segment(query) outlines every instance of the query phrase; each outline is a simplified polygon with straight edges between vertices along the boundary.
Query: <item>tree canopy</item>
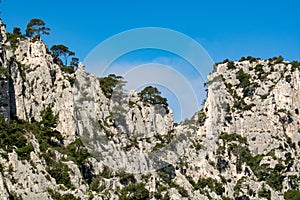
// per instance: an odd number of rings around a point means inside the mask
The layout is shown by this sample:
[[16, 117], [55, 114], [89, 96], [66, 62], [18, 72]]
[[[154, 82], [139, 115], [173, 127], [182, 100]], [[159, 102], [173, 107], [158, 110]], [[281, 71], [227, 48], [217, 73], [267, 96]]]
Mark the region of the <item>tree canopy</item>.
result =
[[37, 36], [35, 37], [40, 38], [42, 34], [43, 35], [49, 35], [50, 28], [46, 27], [46, 26], [45, 22], [41, 19], [37, 18], [34, 18], [30, 20], [30, 21], [27, 25], [26, 32], [26, 36], [28, 37], [32, 37]]
[[54, 115], [52, 109], [50, 105], [48, 105], [45, 109], [41, 111], [42, 120], [39, 122], [42, 124], [46, 127], [54, 127], [54, 129], [57, 125], [59, 117], [58, 114]]
[[125, 81], [123, 81], [123, 77], [122, 76], [118, 76], [114, 74], [109, 74], [107, 77], [99, 78], [100, 85], [101, 89], [107, 98], [111, 98], [111, 97], [115, 89], [121, 90], [125, 83]]
[[77, 68], [79, 63], [79, 58], [76, 57], [72, 57], [70, 64], [72, 66]]
[[[65, 62], [65, 66], [67, 66], [68, 62], [68, 57], [71, 56], [75, 55], [75, 53], [69, 50], [69, 48], [64, 45], [60, 44], [56, 45], [53, 45], [50, 49], [55, 58], [58, 58], [62, 56]], [[78, 60], [77, 61], [78, 63]]]
[[24, 38], [24, 37], [21, 32], [21, 29], [17, 27], [15, 27], [14, 26], [13, 31], [12, 33], [8, 33], [7, 36], [8, 41], [9, 41], [12, 48], [14, 51], [17, 47], [18, 42], [19, 44], [20, 39]]
[[150, 195], [148, 190], [145, 188], [145, 184], [143, 183], [139, 183], [135, 184], [131, 184], [123, 188], [120, 192], [121, 194], [119, 199], [122, 200], [131, 200], [142, 199], [146, 200], [150, 199]]
[[168, 106], [167, 99], [160, 96], [161, 94], [161, 93], [156, 87], [148, 86], [147, 86], [140, 92], [138, 94], [143, 101], [152, 104], [162, 104]]
[[16, 36], [22, 37], [21, 29], [18, 27], [14, 27], [13, 30], [13, 34], [18, 35]]

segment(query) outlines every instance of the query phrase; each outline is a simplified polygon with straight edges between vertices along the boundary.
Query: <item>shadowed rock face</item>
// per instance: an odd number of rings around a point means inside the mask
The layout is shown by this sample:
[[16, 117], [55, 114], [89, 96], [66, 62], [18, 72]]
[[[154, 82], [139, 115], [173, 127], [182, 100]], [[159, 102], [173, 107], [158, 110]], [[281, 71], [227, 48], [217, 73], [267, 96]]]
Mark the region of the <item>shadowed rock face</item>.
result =
[[0, 115], [4, 117], [5, 119], [9, 121], [10, 119], [10, 110], [9, 93], [8, 80], [5, 78], [0, 80]]
[[10, 115], [9, 88], [9, 80], [5, 73], [5, 70], [8, 70], [8, 68], [5, 58], [5, 53], [4, 44], [7, 39], [6, 37], [5, 30], [5, 26], [1, 23], [0, 22], [1, 27], [0, 28], [1, 33], [0, 34], [0, 39], [1, 43], [0, 52], [1, 55], [0, 60], [1, 73], [0, 74], [0, 113], [6, 120], [10, 120]]
[[[172, 199], [220, 199], [225, 196], [235, 199], [259, 199], [268, 195], [273, 199], [283, 199], [283, 194], [289, 190], [299, 190], [300, 182], [299, 174], [300, 100], [300, 84], [299, 63], [291, 63], [276, 59], [265, 60], [251, 59], [238, 62], [227, 62], [216, 64], [214, 71], [208, 78], [208, 95], [202, 110], [196, 111], [193, 117], [175, 126], [173, 120], [173, 114], [171, 110], [162, 105], [153, 105], [142, 102], [135, 90], [128, 93], [116, 91], [109, 100], [102, 91], [97, 77], [85, 71], [84, 67], [81, 63], [74, 73], [68, 73], [56, 62], [48, 51], [48, 47], [41, 41], [34, 41], [30, 39], [21, 39], [14, 51], [7, 40], [4, 26], [1, 22], [1, 53], [0, 65], [9, 69], [10, 77], [0, 76], [0, 114], [9, 120], [13, 116], [30, 122], [20, 130], [27, 140], [27, 147], [33, 144], [27, 160], [22, 153], [27, 151], [17, 145], [8, 150], [6, 140], [1, 140], [0, 155], [1, 170], [0, 177], [0, 199], [7, 199], [18, 196], [27, 199], [46, 199], [74, 197], [82, 199], [112, 199], [125, 198], [127, 194], [135, 195], [136, 193], [156, 199], [160, 199], [167, 195]], [[43, 125], [34, 123], [42, 120], [41, 112], [50, 104], [53, 114], [59, 114], [57, 126], [48, 130]], [[62, 136], [63, 143], [58, 136], [57, 133]], [[92, 155], [86, 153], [86, 148]]]

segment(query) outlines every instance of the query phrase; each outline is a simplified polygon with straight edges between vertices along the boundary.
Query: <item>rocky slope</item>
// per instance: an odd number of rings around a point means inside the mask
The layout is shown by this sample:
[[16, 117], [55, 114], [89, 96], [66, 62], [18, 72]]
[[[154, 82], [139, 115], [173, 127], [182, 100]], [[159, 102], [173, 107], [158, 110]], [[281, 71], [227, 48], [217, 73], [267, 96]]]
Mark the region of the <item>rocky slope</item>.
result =
[[300, 66], [298, 62], [286, 62], [281, 57], [265, 60], [249, 57], [236, 62], [225, 61], [214, 66], [214, 71], [209, 75], [207, 99], [202, 110], [195, 113], [192, 118], [174, 126], [172, 111], [165, 105], [146, 102], [134, 91], [125, 93], [117, 89], [109, 97], [102, 89], [98, 78], [86, 72], [82, 64], [73, 72], [58, 64], [50, 53], [47, 46], [40, 40], [20, 38], [16, 41], [12, 41], [1, 22], [1, 48], [0, 113], [5, 117], [1, 120], [0, 139], [0, 199], [194, 199], [287, 199], [291, 196], [299, 195], [300, 180], [299, 176], [300, 120]]

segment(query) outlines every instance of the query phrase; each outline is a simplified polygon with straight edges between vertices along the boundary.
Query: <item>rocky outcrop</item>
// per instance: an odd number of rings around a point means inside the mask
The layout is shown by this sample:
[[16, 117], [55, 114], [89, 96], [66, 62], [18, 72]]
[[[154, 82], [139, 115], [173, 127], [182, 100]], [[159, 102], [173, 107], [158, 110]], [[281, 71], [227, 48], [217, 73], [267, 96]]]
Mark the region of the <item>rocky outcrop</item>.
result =
[[[203, 127], [198, 130], [202, 137], [193, 137], [192, 141], [202, 140], [201, 147], [205, 150], [200, 150], [201, 157], [191, 156], [188, 161], [190, 168], [187, 172], [192, 177], [200, 177], [209, 177], [222, 182], [226, 196], [238, 198], [239, 196], [246, 195], [252, 199], [261, 199], [260, 193], [253, 194], [252, 191], [268, 192], [270, 199], [283, 199], [282, 193], [294, 187], [288, 184], [291, 180], [292, 175], [299, 172], [300, 163], [292, 161], [297, 158], [299, 150], [299, 138], [300, 134], [299, 123], [299, 66], [298, 62], [285, 62], [280, 57], [267, 60], [250, 58], [239, 62], [228, 62], [216, 64], [214, 71], [208, 78], [208, 97], [204, 106], [203, 111], [207, 117]], [[195, 167], [200, 167], [205, 170], [194, 171]], [[264, 183], [267, 188], [262, 189]], [[202, 158], [206, 155], [206, 161]]]
[[0, 61], [0, 113], [6, 120], [10, 120], [10, 112], [11, 108], [10, 104], [9, 85], [9, 76], [8, 78], [9, 69], [6, 62], [5, 53], [5, 43], [7, 40], [5, 28], [5, 26], [0, 20], [0, 42], [1, 40], [0, 49], [0, 56], [1, 54]]
[[[105, 164], [117, 170], [124, 168], [128, 171], [141, 173], [152, 170], [151, 161], [148, 156], [148, 152], [160, 141], [154, 137], [166, 137], [173, 129], [173, 115], [171, 110], [160, 105], [152, 105], [141, 102], [135, 90], [128, 94], [115, 92], [110, 99], [107, 99], [99, 86], [98, 78], [85, 72], [84, 67], [80, 65], [75, 74], [76, 79], [75, 86], [75, 93], [74, 97], [76, 124], [78, 128], [78, 133], [85, 142], [85, 146], [92, 146], [92, 152], [97, 158], [102, 159]], [[133, 139], [135, 144], [133, 145]]]
[[[5, 83], [2, 87], [1, 102], [5, 102], [7, 106], [0, 114], [7, 116], [8, 122], [10, 116], [33, 123], [42, 121], [42, 113], [49, 105], [54, 115], [58, 114], [58, 123], [52, 131], [57, 131], [62, 135], [64, 148], [70, 146], [78, 137], [83, 143], [98, 160], [102, 167], [98, 167], [97, 161], [93, 159], [86, 163], [87, 169], [82, 165], [63, 162], [59, 164], [67, 167], [70, 172], [71, 182], [81, 192], [73, 194], [84, 199], [87, 186], [82, 180], [88, 176], [93, 177], [100, 173], [104, 165], [114, 164], [116, 168], [112, 168], [116, 171], [124, 168], [119, 163], [127, 164], [120, 160], [114, 161], [115, 156], [122, 160], [127, 157], [128, 170], [136, 171], [149, 171], [149, 156], [145, 153], [140, 156], [138, 152], [143, 148], [152, 149], [160, 141], [156, 138], [152, 139], [143, 145], [132, 145], [132, 137], [139, 137], [144, 140], [151, 138], [155, 135], [159, 135], [163, 137], [173, 130], [173, 115], [169, 108], [157, 105], [144, 104], [140, 102], [136, 92], [133, 92], [129, 95], [122, 93], [118, 96], [108, 99], [102, 92], [98, 78], [86, 72], [81, 63], [75, 73], [65, 71], [63, 66], [56, 63], [45, 44], [41, 40], [19, 38], [15, 48], [3, 37], [7, 34], [3, 28], [2, 48], [3, 63], [7, 63], [7, 67], [10, 71], [10, 79], [12, 87], [9, 87], [8, 80], [4, 78]], [[11, 165], [24, 164], [14, 169], [10, 177], [6, 174], [3, 178], [9, 197], [14, 195], [29, 199], [39, 197], [45, 199], [49, 198], [49, 194], [56, 195], [55, 184], [59, 184], [57, 180], [50, 179], [51, 170], [41, 155], [44, 150], [40, 150], [41, 141], [36, 141], [34, 148], [37, 153], [30, 156], [31, 163], [18, 161], [16, 152], [8, 152], [7, 162], [3, 161], [4, 170], [11, 169]], [[42, 169], [35, 171], [31, 166], [42, 165]], [[10, 92], [14, 94], [14, 103], [12, 104], [9, 97]], [[135, 162], [140, 162], [140, 168], [131, 167]], [[10, 105], [15, 108], [15, 113], [9, 113]], [[28, 136], [32, 142], [31, 138], [42, 137], [38, 135]], [[132, 149], [132, 152], [128, 154], [124, 149]], [[21, 178], [18, 174], [24, 174], [27, 178]], [[55, 153], [63, 157], [59, 151], [54, 150]], [[94, 174], [89, 173], [89, 164]], [[58, 142], [57, 138], [52, 137], [53, 142]], [[12, 182], [12, 177], [20, 177]], [[49, 188], [55, 190], [52, 192], [48, 192]], [[92, 149], [89, 143], [92, 140]], [[28, 182], [36, 189], [31, 188]], [[109, 185], [114, 183], [108, 180]], [[87, 175], [82, 170], [87, 170]], [[35, 177], [35, 173], [40, 174]], [[44, 187], [39, 187], [40, 183]], [[10, 191], [15, 192], [10, 195]]]

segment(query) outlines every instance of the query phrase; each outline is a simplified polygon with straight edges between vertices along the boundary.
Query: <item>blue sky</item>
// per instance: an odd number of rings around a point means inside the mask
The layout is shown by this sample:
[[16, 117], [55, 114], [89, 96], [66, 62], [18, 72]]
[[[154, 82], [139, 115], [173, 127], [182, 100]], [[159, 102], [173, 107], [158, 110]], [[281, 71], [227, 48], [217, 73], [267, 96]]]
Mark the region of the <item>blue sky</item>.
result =
[[[160, 1], [156, 0], [146, 1], [135, 0], [119, 1], [112, 0], [108, 1], [101, 1], [91, 0], [81, 1], [57, 0], [47, 1], [33, 0], [29, 1], [19, 0], [2, 0], [0, 7], [2, 20], [7, 26], [7, 30], [11, 31], [14, 26], [20, 27], [24, 31], [28, 22], [32, 18], [40, 18], [44, 20], [51, 31], [49, 36], [43, 36], [43, 40], [50, 46], [62, 43], [69, 47], [81, 61], [101, 42], [114, 35], [126, 30], [143, 27], [161, 27], [171, 29], [183, 33], [199, 42], [216, 63], [227, 58], [237, 60], [242, 56], [250, 56], [265, 58], [281, 55], [287, 60], [300, 60], [300, 14], [299, 10], [300, 2], [296, 0], [287, 0], [283, 1], [273, 0], [240, 0], [184, 1], [170, 0]], [[171, 58], [169, 65], [174, 64], [174, 56], [162, 53], [145, 51], [144, 53], [130, 54], [115, 65], [120, 67], [120, 63], [140, 63], [156, 60], [163, 57]]]
[[282, 55], [289, 60], [300, 59], [300, 14], [299, 10], [300, 2], [296, 0], [287, 0], [283, 1], [273, 0], [240, 0], [184, 1], [170, 0], [160, 1], [156, 0], [146, 1], [131, 0], [123, 1], [117, 1], [113, 0], [107, 1], [88, 0], [84, 1], [55, 0], [49, 1], [32, 0], [28, 1], [20, 0], [2, 0], [0, 6], [2, 19], [10, 31], [14, 25], [25, 29], [26, 25], [30, 19], [35, 17], [42, 18], [52, 30], [50, 35], [43, 38], [49, 44], [62, 43], [70, 47], [82, 61], [98, 43], [115, 34], [133, 28], [151, 26], [169, 28], [183, 33], [199, 41], [215, 61], [221, 61], [226, 58], [233, 59], [238, 59], [242, 56], [249, 55], [265, 58]]

